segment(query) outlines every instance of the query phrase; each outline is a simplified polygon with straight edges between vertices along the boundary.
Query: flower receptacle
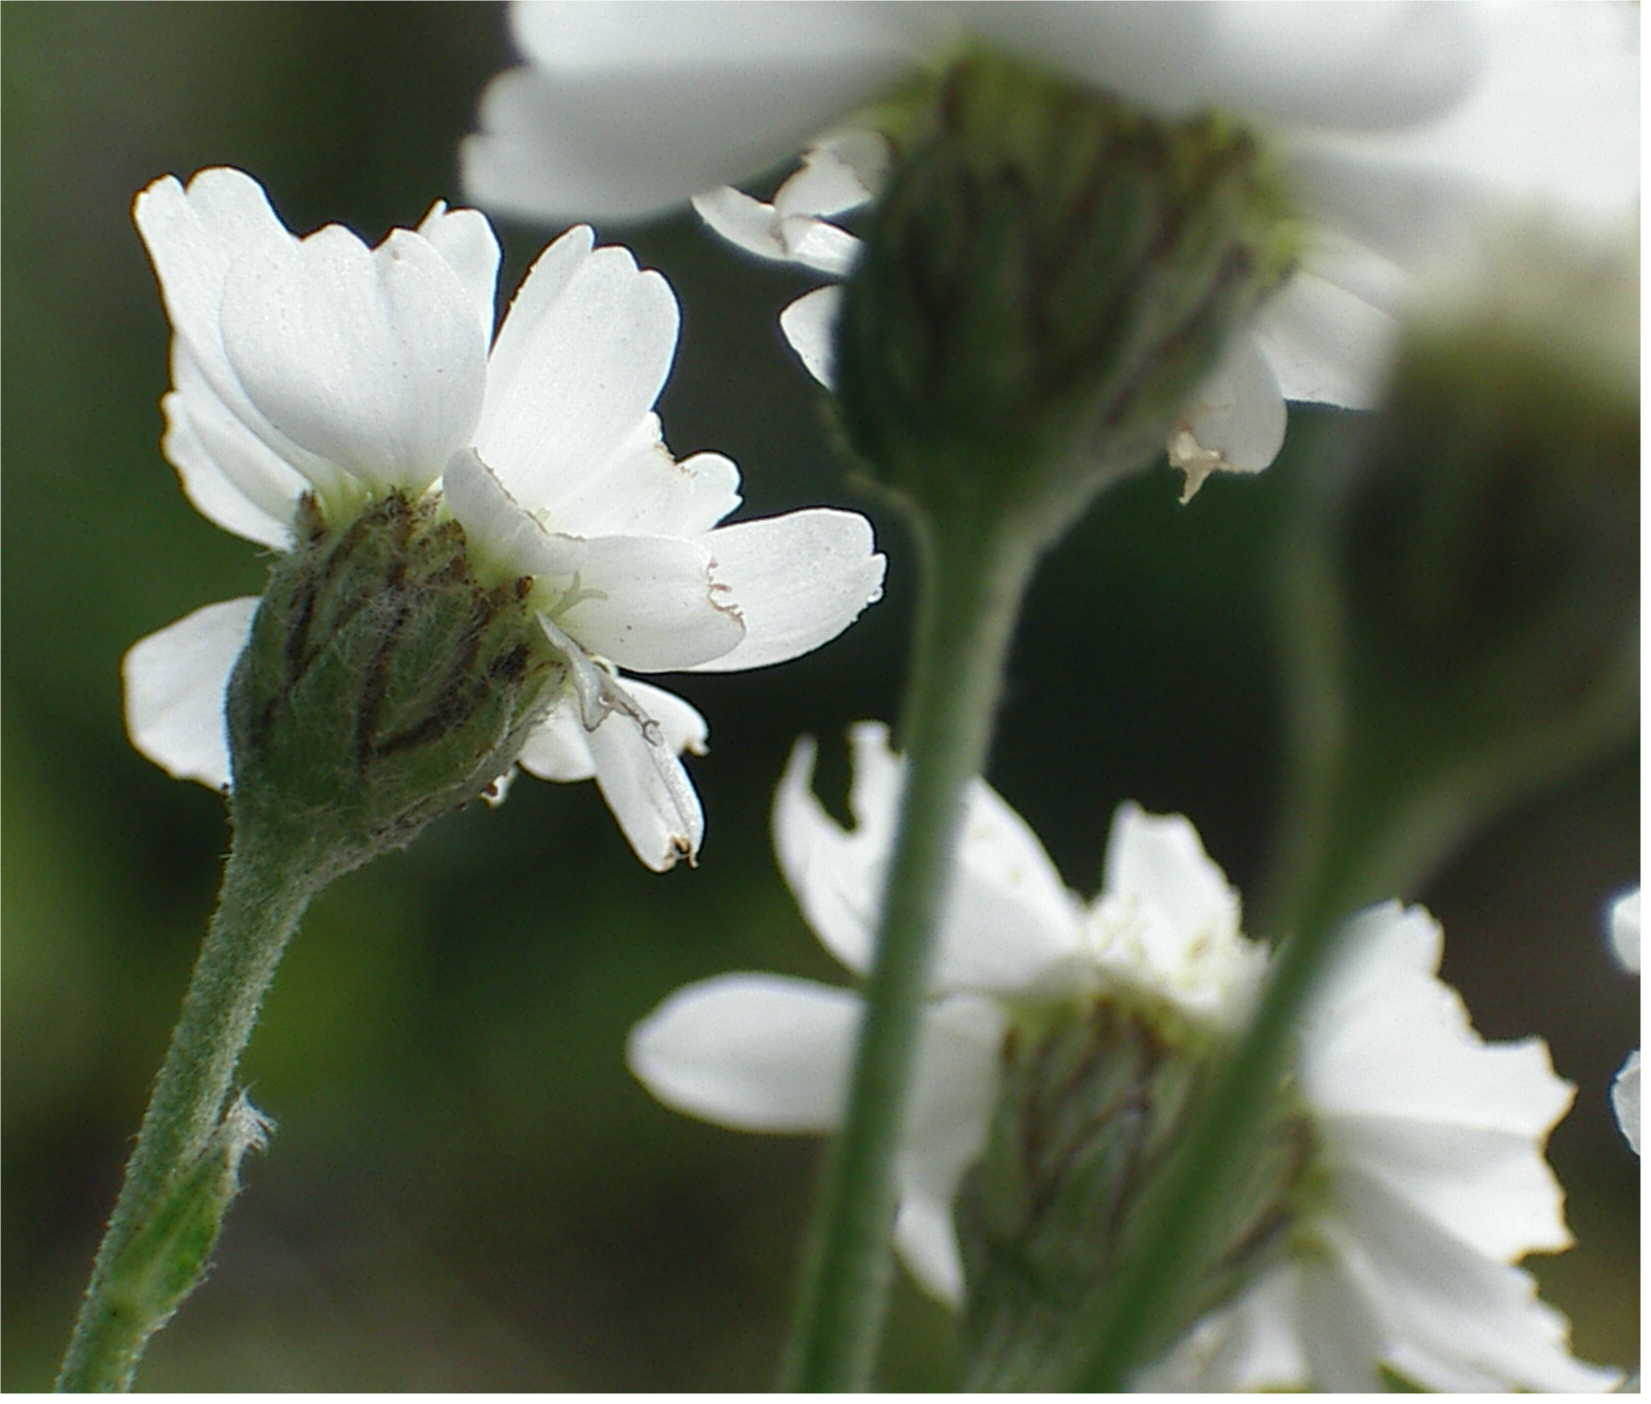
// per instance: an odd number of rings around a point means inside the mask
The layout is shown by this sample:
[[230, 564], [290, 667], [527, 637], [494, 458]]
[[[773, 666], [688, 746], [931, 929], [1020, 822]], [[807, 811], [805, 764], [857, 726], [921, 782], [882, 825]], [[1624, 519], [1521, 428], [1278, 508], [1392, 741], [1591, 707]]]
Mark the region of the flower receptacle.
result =
[[[1135, 1240], [1142, 1204], [1181, 1138], [1229, 1041], [1152, 1000], [1101, 998], [1013, 1027], [1004, 1044], [1002, 1080], [985, 1153], [962, 1183], [956, 1215], [964, 1263], [966, 1376], [970, 1390], [1065, 1390], [1078, 1386], [1117, 1265]], [[1274, 1149], [1229, 1202], [1219, 1225], [1221, 1246], [1187, 1300], [1184, 1319], [1158, 1323], [1158, 1348], [1167, 1346], [1205, 1312], [1231, 1296], [1269, 1262], [1291, 1223], [1293, 1196], [1310, 1164], [1310, 1136], [1291, 1099], [1278, 1097], [1267, 1136]]]
[[837, 393], [847, 438], [876, 480], [927, 514], [1016, 511], [1051, 536], [1109, 479], [1145, 464], [1161, 448], [1182, 402], [1217, 361], [1239, 321], [1280, 284], [1295, 261], [1296, 222], [1265, 153], [1248, 131], [1216, 114], [1173, 122], [1155, 119], [1094, 91], [991, 52], [971, 52], [945, 73], [927, 109], [908, 108], [890, 178], [844, 291], [835, 356]]
[[527, 602], [526, 581], [484, 586], [472, 574], [462, 527], [441, 515], [433, 500], [390, 494], [369, 505], [348, 524], [330, 525], [309, 501], [300, 509], [297, 548], [276, 562], [247, 646], [232, 672], [227, 703], [236, 823], [265, 822], [314, 847], [319, 862], [338, 873], [408, 842], [426, 823], [482, 796], [512, 766], [530, 730], [567, 676], [568, 664], [549, 645]]

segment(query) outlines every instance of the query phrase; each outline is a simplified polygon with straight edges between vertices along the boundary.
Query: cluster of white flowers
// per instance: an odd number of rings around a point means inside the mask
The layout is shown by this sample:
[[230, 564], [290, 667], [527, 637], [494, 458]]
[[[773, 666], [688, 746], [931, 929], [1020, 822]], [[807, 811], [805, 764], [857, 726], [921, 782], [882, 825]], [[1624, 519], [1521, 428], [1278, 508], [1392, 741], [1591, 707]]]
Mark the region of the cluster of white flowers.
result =
[[[596, 780], [637, 855], [656, 870], [696, 855], [704, 829], [699, 800], [677, 756], [705, 750], [706, 721], [676, 694], [616, 672], [739, 671], [795, 658], [836, 636], [880, 593], [884, 567], [866, 519], [825, 508], [718, 527], [740, 502], [736, 466], [714, 452], [674, 460], [652, 410], [674, 357], [679, 313], [669, 285], [618, 247], [595, 248], [588, 227], [567, 231], [536, 262], [493, 337], [498, 246], [485, 216], [436, 204], [416, 230], [396, 229], [374, 250], [336, 224], [299, 240], [284, 228], [257, 182], [236, 170], [212, 169], [183, 185], [165, 176], [138, 197], [135, 218], [154, 261], [175, 333], [164, 448], [195, 507], [220, 526], [276, 550], [290, 547], [296, 506], [306, 492], [342, 516], [376, 493], [437, 491], [464, 529], [476, 573], [501, 581], [527, 576], [542, 629], [570, 664], [570, 686], [529, 739], [519, 766], [550, 781]], [[259, 601], [246, 597], [208, 606], [135, 645], [125, 660], [128, 728], [137, 748], [175, 775], [220, 788], [230, 781], [223, 717], [224, 688]]]
[[[1457, 995], [1437, 978], [1443, 933], [1426, 911], [1389, 902], [1353, 917], [1341, 960], [1299, 1032], [1291, 1076], [1310, 1115], [1314, 1161], [1283, 1255], [1146, 1374], [1141, 1387], [1183, 1390], [1379, 1390], [1384, 1366], [1431, 1390], [1603, 1390], [1619, 1377], [1569, 1358], [1564, 1318], [1540, 1301], [1519, 1257], [1569, 1246], [1559, 1187], [1541, 1152], [1547, 1133], [1571, 1104], [1574, 1089], [1554, 1074], [1543, 1042], [1484, 1043]], [[982, 1152], [994, 1108], [1003, 1036], [1020, 1008], [1121, 991], [1151, 992], [1211, 1029], [1242, 1027], [1268, 964], [1265, 949], [1240, 934], [1240, 902], [1186, 820], [1121, 806], [1112, 826], [1101, 893], [1088, 904], [1068, 891], [1032, 830], [981, 780], [968, 793], [964, 833], [944, 916], [912, 1103], [899, 1154], [898, 1246], [917, 1279], [953, 1303], [966, 1290], [951, 1209], [961, 1176]], [[739, 1130], [830, 1132], [839, 1122], [860, 1001], [853, 991], [769, 974], [731, 974], [688, 986], [672, 995], [632, 1032], [628, 1057], [634, 1073], [667, 1105]], [[842, 830], [810, 793], [813, 745], [799, 742], [779, 787], [773, 826], [779, 862], [809, 922], [828, 949], [856, 974], [867, 970], [881, 880], [892, 840], [902, 769], [878, 723], [854, 728], [853, 831]]]
[[[1415, 281], [1455, 253], [1485, 201], [1530, 198], [1606, 224], [1625, 216], [1623, 95], [1635, 63], [1611, 6], [1530, 5], [1502, 11], [1433, 4], [622, 4], [536, 0], [511, 7], [526, 64], [494, 80], [462, 159], [471, 196], [491, 209], [545, 216], [638, 216], [690, 200], [711, 228], [750, 254], [845, 278], [861, 246], [843, 220], [878, 197], [897, 156], [872, 104], [982, 42], [1169, 120], [1217, 108], [1254, 127], [1280, 167], [1304, 230], [1302, 261], [1171, 425], [1166, 449], [1193, 492], [1210, 471], [1265, 469], [1284, 442], [1286, 401], [1372, 405]], [[654, 410], [675, 353], [679, 311], [666, 280], [580, 225], [543, 251], [494, 334], [499, 246], [483, 214], [442, 204], [373, 248], [338, 225], [296, 238], [248, 175], [218, 168], [150, 185], [135, 207], [174, 330], [164, 449], [192, 503], [215, 524], [270, 549], [289, 550], [304, 499], [340, 523], [389, 493], [432, 501], [463, 529], [471, 569], [488, 586], [517, 580], [567, 675], [515, 764], [550, 781], [595, 779], [638, 858], [657, 871], [698, 855], [705, 819], [680, 755], [705, 751], [707, 722], [685, 699], [630, 674], [742, 671], [796, 658], [836, 637], [880, 596], [885, 565], [863, 516], [826, 507], [720, 526], [739, 504], [737, 468], [718, 453], [673, 458]], [[1432, 1390], [1605, 1390], [1617, 1377], [1570, 1358], [1565, 1319], [1540, 1301], [1520, 1258], [1570, 1243], [1543, 1142], [1572, 1099], [1540, 1040], [1486, 1044], [1439, 973], [1443, 934], [1425, 910], [1390, 903], [1359, 913], [1294, 1045], [1290, 1081], [1311, 1119], [1313, 1168], [1277, 1257], [1141, 1377], [1147, 1388], [1379, 1390], [1384, 1369]], [[1241, 934], [1239, 900], [1185, 818], [1117, 810], [1100, 895], [1087, 903], [1068, 890], [1032, 830], [982, 781], [974, 780], [951, 884], [898, 1164], [898, 1250], [926, 1288], [954, 1304], [968, 1291], [952, 1213], [960, 1182], [988, 1142], [1006, 1034], [1022, 1010], [1141, 991], [1212, 1032], [1242, 1030], [1268, 970], [1268, 951]], [[861, 1000], [853, 991], [775, 975], [735, 973], [678, 990], [632, 1032], [630, 1067], [668, 1105], [743, 1130], [826, 1133], [840, 1124]], [[811, 927], [848, 969], [867, 971], [904, 771], [880, 725], [854, 729], [853, 830], [833, 822], [812, 792], [813, 746], [799, 742], [780, 784], [774, 822], [779, 862]], [[232, 785], [223, 696], [259, 600], [210, 604], [133, 646], [124, 663], [128, 729], [137, 748], [177, 777]], [[827, 285], [785, 309], [783, 331], [809, 371], [829, 387], [839, 289]], [[1611, 1092], [1626, 1135], [1638, 1149], [1638, 1053]], [[731, 186], [800, 151], [802, 164], [765, 202]], [[1612, 917], [1618, 953], [1638, 968], [1638, 893]]]

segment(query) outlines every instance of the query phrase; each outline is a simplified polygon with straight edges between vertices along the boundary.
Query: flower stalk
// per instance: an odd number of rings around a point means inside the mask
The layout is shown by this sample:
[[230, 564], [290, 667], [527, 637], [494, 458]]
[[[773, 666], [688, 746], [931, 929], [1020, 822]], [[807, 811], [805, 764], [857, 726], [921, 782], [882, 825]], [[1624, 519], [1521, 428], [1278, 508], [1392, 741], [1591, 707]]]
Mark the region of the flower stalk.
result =
[[955, 530], [937, 530], [917, 519], [921, 577], [913, 662], [901, 727], [910, 763], [854, 1065], [845, 1124], [828, 1160], [805, 1261], [803, 1286], [783, 1377], [785, 1388], [816, 1393], [867, 1389], [887, 1300], [892, 1263], [889, 1233], [895, 1206], [894, 1156], [902, 1115], [907, 1106], [935, 939], [962, 813], [963, 787], [984, 765], [1015, 620], [1037, 555], [1036, 546], [1011, 520], [983, 515]]
[[286, 944], [311, 899], [333, 879], [410, 840], [428, 823], [473, 801], [512, 765], [567, 665], [549, 646], [517, 587], [483, 585], [470, 570], [463, 528], [439, 514], [433, 502], [394, 492], [363, 506], [353, 520], [332, 523], [311, 495], [298, 506], [295, 549], [278, 559], [225, 693], [225, 723], [232, 760], [234, 842], [220, 897], [102, 1247], [58, 1384], [63, 1391], [129, 1390], [145, 1345], [201, 1280], [237, 1182], [240, 1155], [261, 1141], [265, 1122], [231, 1094], [234, 1073]]
[[144, 1348], [201, 1279], [235, 1186], [237, 1162], [243, 1151], [261, 1144], [263, 1123], [240, 1098], [230, 1102], [235, 1071], [288, 940], [322, 881], [316, 877], [319, 855], [298, 834], [238, 823], [218, 902], [131, 1157], [55, 1388], [63, 1392], [129, 1391]]

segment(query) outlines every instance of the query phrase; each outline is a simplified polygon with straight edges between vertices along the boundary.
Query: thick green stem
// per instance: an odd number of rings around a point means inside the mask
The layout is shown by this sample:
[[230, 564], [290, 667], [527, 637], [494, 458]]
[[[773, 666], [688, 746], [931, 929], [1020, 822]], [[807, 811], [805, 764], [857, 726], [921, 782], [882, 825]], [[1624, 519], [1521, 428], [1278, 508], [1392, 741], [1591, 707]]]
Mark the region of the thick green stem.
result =
[[1013, 627], [1036, 554], [1028, 534], [1001, 520], [948, 524], [921, 537], [922, 573], [913, 667], [904, 709], [901, 742], [908, 766], [897, 840], [889, 872], [875, 961], [865, 989], [865, 1006], [845, 1123], [827, 1166], [811, 1238], [800, 1305], [784, 1375], [790, 1390], [843, 1391], [868, 1388], [886, 1303], [891, 1269], [891, 1226], [895, 1206], [894, 1157], [909, 1088], [934, 942], [961, 819], [964, 785], [983, 768]]
[[159, 1304], [153, 1294], [131, 1288], [165, 1269], [137, 1260], [166, 1245], [154, 1235], [141, 1235], [208, 1151], [227, 1111], [236, 1067], [288, 938], [321, 882], [309, 844], [273, 840], [259, 827], [238, 827], [215, 913], [193, 973], [182, 1011], [150, 1100], [56, 1386], [62, 1392], [101, 1392], [129, 1390], [146, 1342], [164, 1323], [177, 1303]]

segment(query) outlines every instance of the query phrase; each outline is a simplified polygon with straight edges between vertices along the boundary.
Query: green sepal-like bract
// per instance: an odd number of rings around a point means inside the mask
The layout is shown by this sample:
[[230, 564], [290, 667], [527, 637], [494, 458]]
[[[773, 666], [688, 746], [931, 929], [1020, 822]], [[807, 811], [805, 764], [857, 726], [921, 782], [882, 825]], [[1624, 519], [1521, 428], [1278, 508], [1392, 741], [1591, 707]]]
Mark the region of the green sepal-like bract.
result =
[[415, 502], [394, 493], [368, 506], [353, 522], [333, 527], [310, 504], [300, 511], [298, 546], [275, 564], [248, 643], [233, 672], [227, 702], [236, 824], [265, 823], [314, 849], [318, 862], [339, 873], [410, 841], [425, 824], [482, 796], [512, 766], [530, 730], [567, 676], [567, 662], [550, 647], [527, 602], [526, 581], [484, 586], [471, 571], [462, 528], [428, 500]]
[[239, 1165], [247, 1151], [263, 1148], [272, 1124], [241, 1095], [232, 1103], [194, 1163], [170, 1185], [151, 1214], [137, 1226], [110, 1266], [104, 1297], [110, 1309], [147, 1324], [149, 1333], [159, 1329], [204, 1277], [229, 1203], [239, 1190]]

